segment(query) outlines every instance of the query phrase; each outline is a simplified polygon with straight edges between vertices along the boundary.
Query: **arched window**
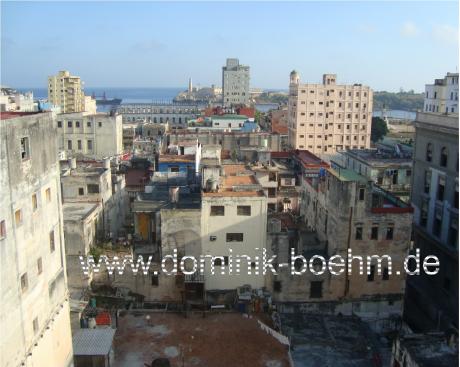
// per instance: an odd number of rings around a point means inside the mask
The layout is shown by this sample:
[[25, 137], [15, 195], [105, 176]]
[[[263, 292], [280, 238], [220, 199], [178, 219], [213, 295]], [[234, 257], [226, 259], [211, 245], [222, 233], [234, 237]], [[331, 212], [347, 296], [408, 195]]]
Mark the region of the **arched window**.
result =
[[441, 151], [440, 160], [440, 166], [445, 167], [447, 166], [448, 156], [448, 152], [446, 147], [442, 147]]
[[426, 153], [426, 160], [429, 162], [433, 161], [432, 160], [432, 144], [430, 143], [427, 144]]

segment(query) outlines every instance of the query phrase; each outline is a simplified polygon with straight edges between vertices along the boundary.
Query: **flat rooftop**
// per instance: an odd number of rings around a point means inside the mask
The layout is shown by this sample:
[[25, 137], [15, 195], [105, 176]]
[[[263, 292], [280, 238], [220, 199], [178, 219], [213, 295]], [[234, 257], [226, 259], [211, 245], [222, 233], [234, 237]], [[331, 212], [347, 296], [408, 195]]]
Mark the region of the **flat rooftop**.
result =
[[186, 163], [187, 163], [196, 161], [195, 160], [195, 155], [192, 154], [188, 155], [176, 155], [164, 154], [159, 156], [159, 163], [166, 162]]
[[381, 165], [383, 166], [391, 164], [400, 165], [404, 164], [408, 166], [412, 166], [412, 157], [408, 153], [401, 151], [401, 155], [397, 155], [396, 151], [391, 151], [380, 149], [354, 149], [346, 151], [341, 154], [352, 157], [361, 161], [366, 164], [376, 166]]
[[98, 203], [63, 203], [63, 213], [64, 221], [74, 221], [83, 220], [99, 207], [101, 205]]
[[291, 341], [291, 352], [295, 367], [312, 367], [323, 366], [346, 367], [365, 367], [374, 366], [374, 355], [380, 355], [383, 367], [390, 365], [391, 345], [381, 345], [378, 339], [365, 323], [354, 317], [292, 313], [292, 314], [280, 314], [283, 334], [289, 337]]
[[350, 169], [343, 168], [339, 168], [335, 169], [331, 168], [327, 171], [337, 178], [342, 181], [350, 181], [357, 182], [366, 183], [370, 180], [354, 171]]
[[[121, 313], [114, 343], [115, 356], [113, 366], [120, 367], [142, 366], [156, 358], [168, 358], [172, 367], [192, 366], [211, 367], [215, 366], [224, 367], [254, 367], [258, 366], [269, 367], [289, 367], [287, 349], [273, 337], [261, 330], [255, 317], [250, 319], [235, 313], [208, 314], [204, 319], [201, 314], [191, 314], [185, 319], [183, 315], [172, 313], [138, 313], [134, 311], [128, 314]], [[145, 318], [148, 314], [150, 319]]]

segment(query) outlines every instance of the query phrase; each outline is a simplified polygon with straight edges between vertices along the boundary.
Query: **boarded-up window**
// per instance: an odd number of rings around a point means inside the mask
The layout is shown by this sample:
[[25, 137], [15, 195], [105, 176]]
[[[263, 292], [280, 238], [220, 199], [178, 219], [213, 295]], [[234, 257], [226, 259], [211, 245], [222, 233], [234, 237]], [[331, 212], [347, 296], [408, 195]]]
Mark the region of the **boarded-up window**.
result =
[[244, 206], [240, 205], [242, 206], [237, 206], [237, 215], [242, 216], [250, 216], [251, 214], [251, 206]]
[[227, 233], [226, 236], [226, 241], [229, 242], [242, 242], [243, 240], [243, 233]]
[[211, 210], [210, 215], [213, 216], [224, 216], [225, 214], [225, 207], [223, 206], [211, 206]]

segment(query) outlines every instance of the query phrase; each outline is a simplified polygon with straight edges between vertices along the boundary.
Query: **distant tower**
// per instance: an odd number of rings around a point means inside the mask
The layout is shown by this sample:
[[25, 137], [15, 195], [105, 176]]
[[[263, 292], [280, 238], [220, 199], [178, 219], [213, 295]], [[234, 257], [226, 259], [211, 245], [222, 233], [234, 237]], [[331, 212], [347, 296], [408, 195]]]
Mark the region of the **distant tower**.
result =
[[190, 76], [189, 81], [188, 88], [188, 92], [191, 93], [193, 89], [192, 83], [192, 79]]
[[300, 77], [298, 73], [296, 72], [298, 71], [293, 70], [290, 74], [290, 83], [293, 84], [298, 84], [300, 79]]

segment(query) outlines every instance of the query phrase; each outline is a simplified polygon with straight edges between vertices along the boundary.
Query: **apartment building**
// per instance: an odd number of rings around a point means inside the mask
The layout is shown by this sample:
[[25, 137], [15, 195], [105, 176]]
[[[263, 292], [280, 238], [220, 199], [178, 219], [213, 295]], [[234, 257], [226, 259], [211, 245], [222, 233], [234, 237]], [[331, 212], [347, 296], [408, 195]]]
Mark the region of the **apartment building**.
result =
[[[318, 274], [314, 274], [308, 270], [302, 275], [290, 276], [290, 269], [282, 268], [277, 276], [270, 275], [267, 281], [267, 286], [273, 293], [273, 299], [283, 307], [288, 307], [293, 302], [303, 305], [304, 310], [358, 315], [360, 317], [370, 319], [378, 317], [385, 318], [395, 315], [402, 316], [405, 285], [405, 272], [399, 272], [410, 247], [412, 214], [412, 207], [382, 189], [377, 187], [368, 179], [350, 170], [332, 163], [332, 167], [321, 171], [316, 177], [302, 177], [302, 198], [300, 212], [303, 219], [298, 225], [298, 244], [289, 246], [295, 248], [295, 252], [304, 256]], [[323, 256], [326, 260], [337, 254], [346, 260], [349, 248], [354, 256], [362, 256], [364, 274], [359, 274], [359, 260], [353, 260], [351, 274], [347, 274], [349, 267], [345, 262], [342, 274], [334, 275], [327, 271], [321, 273], [321, 261], [313, 256]], [[369, 265], [369, 272], [367, 272], [367, 256], [391, 256], [392, 268], [391, 273], [389, 263], [383, 258], [380, 269], [375, 258]], [[302, 264], [297, 262], [293, 264], [297, 270], [301, 270]], [[280, 258], [289, 258], [290, 254], [280, 253]], [[283, 251], [289, 251], [290, 247], [284, 246]]]
[[56, 123], [58, 134], [58, 145], [59, 149], [65, 151], [69, 157], [75, 157], [79, 159], [102, 159], [108, 157], [115, 157], [120, 156], [123, 152], [123, 136], [122, 119], [121, 115], [105, 113], [100, 113], [78, 112], [76, 113], [66, 113], [57, 115]]
[[417, 114], [415, 122], [416, 131], [411, 201], [414, 208], [414, 236], [415, 246], [420, 249], [422, 256], [433, 255], [437, 256], [441, 265], [439, 272], [436, 276], [411, 277], [408, 282], [408, 290], [406, 298], [407, 311], [406, 316], [409, 323], [418, 329], [424, 331], [439, 329], [445, 330], [452, 326], [458, 329], [458, 207], [459, 203], [458, 188], [458, 157], [459, 153], [458, 140], [458, 117], [449, 115], [423, 112]]
[[298, 73], [294, 70], [290, 75], [288, 110], [288, 129], [289, 133], [288, 140], [291, 147], [295, 149], [306, 149], [316, 154], [331, 154], [337, 150], [350, 149], [364, 149], [370, 147], [370, 140], [373, 102], [373, 91], [368, 87], [360, 84], [346, 85], [336, 84], [336, 74], [323, 74], [323, 84], [302, 84]]
[[434, 84], [427, 84], [425, 87], [424, 112], [455, 114], [459, 113], [458, 103], [459, 81], [459, 73], [448, 73], [443, 79], [435, 79]]
[[345, 167], [354, 171], [368, 178], [380, 187], [390, 192], [405, 202], [409, 201], [412, 176], [412, 149], [405, 149], [401, 146], [395, 149], [380, 145], [377, 149], [354, 149], [340, 152], [341, 157]]
[[[256, 256], [261, 260], [262, 250], [266, 245], [267, 215], [267, 199], [260, 185], [252, 172], [247, 169], [244, 165], [238, 164], [222, 165], [222, 175], [209, 177], [202, 194], [201, 217], [201, 238], [202, 254], [223, 258], [214, 260], [215, 274], [211, 275], [210, 264], [206, 264], [204, 276], [206, 291], [228, 291], [244, 285], [249, 285], [253, 288], [260, 288], [264, 286], [264, 277]], [[237, 265], [235, 255], [249, 255], [250, 261], [242, 257], [240, 265], [240, 274], [236, 273]], [[226, 275], [221, 274], [222, 266]], [[231, 269], [232, 274], [228, 275]]]
[[60, 187], [57, 136], [52, 113], [35, 113], [25, 114], [3, 113], [0, 122], [0, 254], [1, 260], [0, 271], [1, 275], [0, 290], [2, 309], [0, 324], [1, 365], [6, 367], [27, 366], [70, 366], [72, 362], [72, 342], [71, 337], [64, 251], [63, 220]]
[[250, 70], [249, 66], [241, 65], [238, 59], [234, 58], [228, 58], [225, 65], [222, 69], [222, 75], [223, 105], [226, 107], [241, 105], [248, 105], [250, 98]]
[[59, 71], [58, 75], [50, 76], [48, 78], [48, 101], [54, 105], [60, 106], [62, 113], [71, 113], [85, 111], [85, 96], [83, 90], [83, 84], [79, 76], [71, 76], [69, 71]]

